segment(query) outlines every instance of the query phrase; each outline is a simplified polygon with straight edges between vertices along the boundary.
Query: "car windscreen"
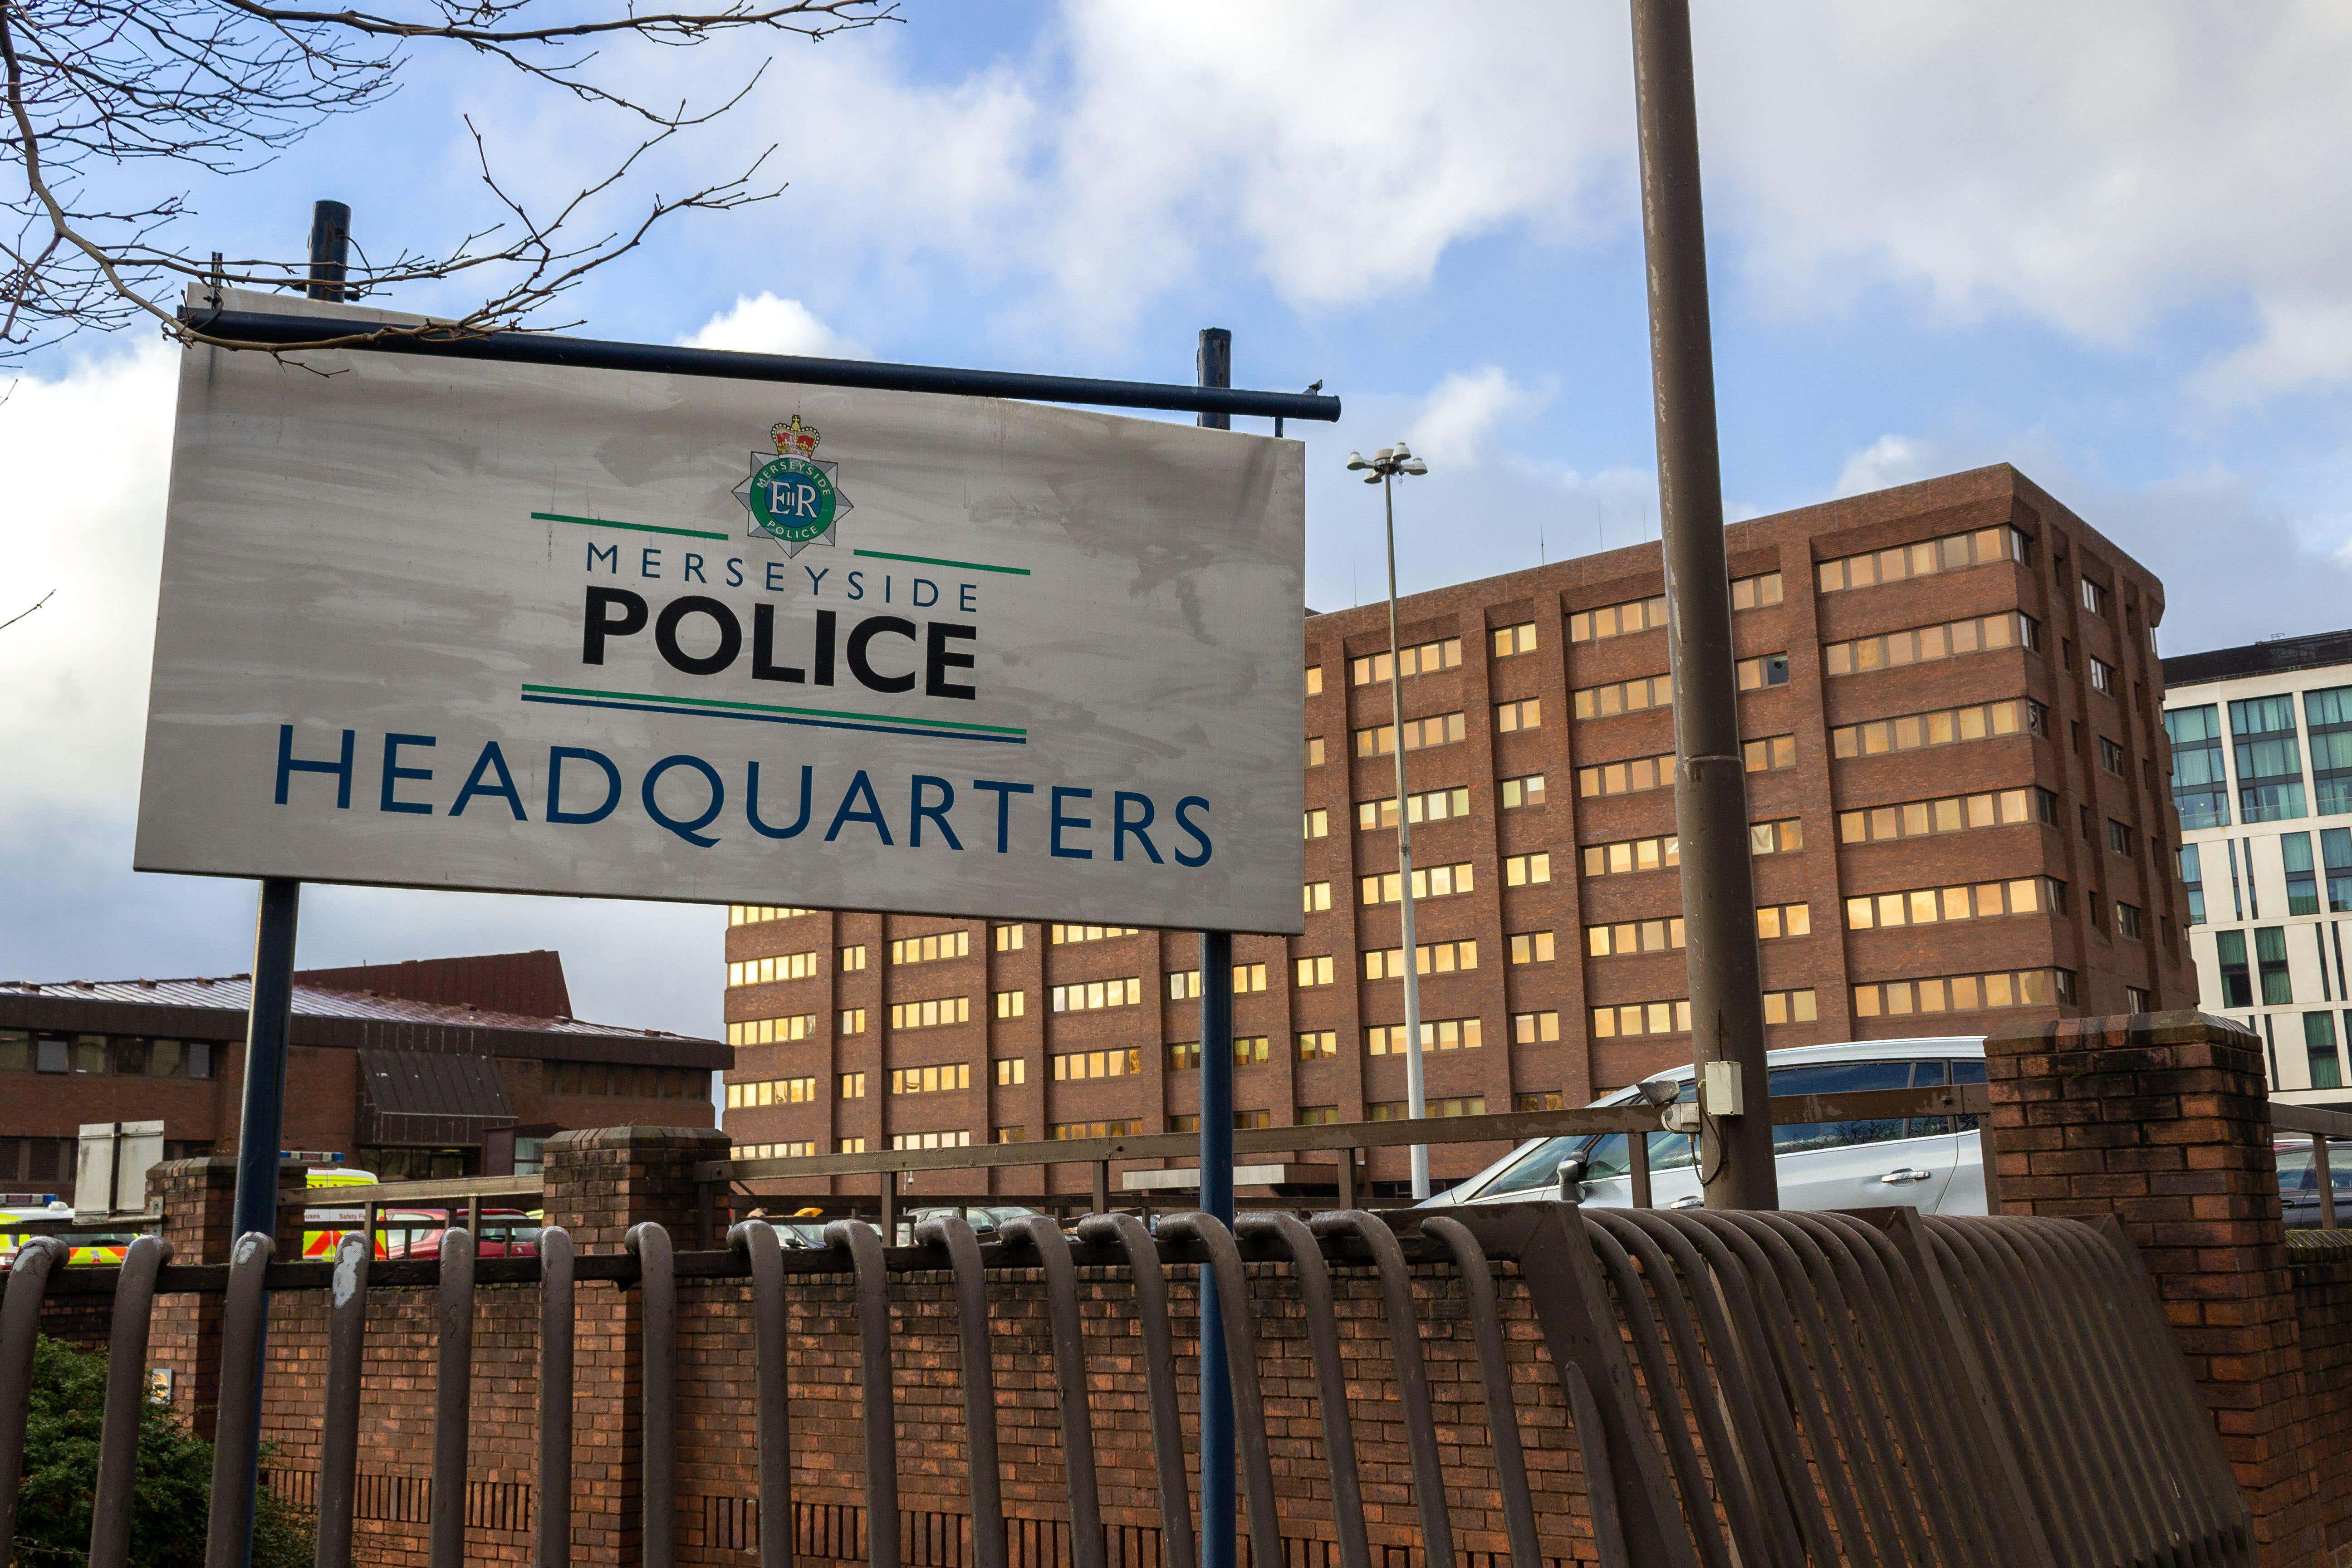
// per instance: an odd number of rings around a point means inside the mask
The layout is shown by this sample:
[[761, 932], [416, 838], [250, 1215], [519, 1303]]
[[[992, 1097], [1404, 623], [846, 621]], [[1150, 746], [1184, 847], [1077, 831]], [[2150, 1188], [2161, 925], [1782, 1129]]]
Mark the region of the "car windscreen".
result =
[[[1538, 1190], [1554, 1183], [1560, 1161], [1580, 1152], [1586, 1160], [1588, 1179], [1599, 1180], [1626, 1174], [1629, 1164], [1624, 1133], [1565, 1135], [1543, 1141], [1476, 1191], [1479, 1197]], [[1695, 1141], [1684, 1135], [1661, 1132], [1650, 1135], [1649, 1154], [1653, 1173], [1688, 1164], [1694, 1157]], [[1684, 1083], [1677, 1098], [1686, 1102], [1696, 1099], [1696, 1083]]]

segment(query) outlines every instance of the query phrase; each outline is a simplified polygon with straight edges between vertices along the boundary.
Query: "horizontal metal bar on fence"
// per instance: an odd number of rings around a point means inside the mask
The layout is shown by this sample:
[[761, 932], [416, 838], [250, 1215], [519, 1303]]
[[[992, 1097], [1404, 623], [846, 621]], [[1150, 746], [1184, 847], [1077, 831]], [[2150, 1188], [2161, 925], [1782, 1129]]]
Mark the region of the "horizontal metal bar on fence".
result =
[[2331, 1138], [2352, 1138], [2352, 1113], [2273, 1100], [2270, 1108], [2274, 1129], [2281, 1132], [2323, 1135]]

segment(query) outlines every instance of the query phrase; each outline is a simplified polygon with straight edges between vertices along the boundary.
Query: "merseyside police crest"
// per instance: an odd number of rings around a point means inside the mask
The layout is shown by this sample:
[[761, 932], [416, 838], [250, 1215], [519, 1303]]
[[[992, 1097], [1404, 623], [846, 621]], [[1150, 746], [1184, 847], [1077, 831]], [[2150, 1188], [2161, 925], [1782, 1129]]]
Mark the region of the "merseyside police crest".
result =
[[854, 506], [840, 491], [835, 479], [837, 464], [814, 459], [822, 434], [794, 414], [789, 421], [771, 426], [774, 453], [751, 452], [750, 478], [732, 492], [748, 512], [747, 534], [772, 538], [791, 558], [810, 543], [834, 544], [836, 521]]

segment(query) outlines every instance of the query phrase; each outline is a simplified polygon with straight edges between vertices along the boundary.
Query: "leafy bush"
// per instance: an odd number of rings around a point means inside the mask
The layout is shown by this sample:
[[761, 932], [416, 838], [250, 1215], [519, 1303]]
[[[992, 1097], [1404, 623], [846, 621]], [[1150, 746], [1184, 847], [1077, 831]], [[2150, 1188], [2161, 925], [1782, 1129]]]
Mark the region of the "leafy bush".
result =
[[[85, 1563], [103, 1422], [106, 1358], [43, 1335], [36, 1344], [14, 1561], [25, 1568]], [[203, 1568], [213, 1447], [195, 1436], [167, 1405], [149, 1396], [142, 1404], [138, 1472], [131, 1506], [129, 1561], [144, 1568]], [[257, 1499], [254, 1568], [304, 1568], [313, 1560], [315, 1523], [310, 1514], [264, 1489]]]

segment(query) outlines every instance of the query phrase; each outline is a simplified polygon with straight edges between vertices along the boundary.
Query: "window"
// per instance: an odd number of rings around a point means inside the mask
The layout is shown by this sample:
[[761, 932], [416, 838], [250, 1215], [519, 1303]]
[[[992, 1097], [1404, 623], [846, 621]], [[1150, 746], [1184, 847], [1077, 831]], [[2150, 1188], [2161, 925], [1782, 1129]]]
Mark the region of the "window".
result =
[[1027, 1142], [1026, 1124], [1012, 1124], [993, 1127], [992, 1136], [992, 1142], [999, 1144], [1019, 1143]]
[[1328, 833], [1328, 814], [1326, 808], [1316, 808], [1305, 812], [1303, 818], [1303, 835], [1305, 839], [1311, 840], [1326, 837]]
[[1541, 722], [1541, 706], [1538, 699], [1528, 699], [1500, 705], [1495, 709], [1496, 732], [1505, 734], [1538, 729]]
[[1731, 607], [1735, 612], [1780, 605], [1783, 596], [1782, 576], [1779, 571], [1732, 579], [1730, 584]]
[[1775, 653], [1737, 661], [1736, 669], [1737, 689], [1746, 691], [1788, 685], [1790, 679], [1789, 658], [1787, 653]]
[[970, 1067], [968, 1063], [950, 1063], [926, 1067], [894, 1069], [890, 1076], [890, 1092], [894, 1095], [960, 1090], [970, 1088]]
[[1591, 1011], [1592, 1036], [1599, 1038], [1685, 1033], [1690, 1030], [1690, 1007], [1687, 999], [1593, 1007]]
[[2321, 854], [2326, 874], [2328, 909], [2331, 913], [2352, 912], [2352, 828], [2328, 828], [2320, 831]]
[[1550, 857], [1547, 851], [1507, 858], [1504, 863], [1506, 885], [1511, 887], [1548, 883], [1551, 880]]
[[1760, 942], [1810, 934], [1810, 905], [1806, 903], [1790, 903], [1775, 906], [1760, 906], [1756, 910], [1758, 936]]
[[1533, 621], [1493, 629], [1491, 634], [1493, 657], [1500, 658], [1533, 651], [1538, 647], [1537, 626]]
[[1025, 1016], [1025, 990], [1015, 990], [993, 993], [992, 1008], [995, 1016], [1001, 1020]]
[[2316, 869], [2314, 861], [2310, 833], [2299, 832], [2281, 835], [2280, 839], [2290, 915], [2315, 915], [2320, 912]]
[[2242, 820], [2246, 823], [2299, 818], [2305, 815], [2301, 761], [2292, 696], [2281, 696], [2233, 701], [2229, 703]]
[[993, 944], [995, 951], [1002, 952], [1022, 950], [1024, 944], [1025, 925], [1001, 925], [993, 928]]
[[[1475, 970], [1477, 966], [1477, 945], [1474, 939], [1419, 945], [1415, 949], [1417, 973], [1422, 975], [1440, 974]], [[1400, 948], [1367, 951], [1363, 954], [1365, 978], [1371, 981], [1403, 977], [1403, 951]]]
[[1839, 817], [1841, 841], [1853, 843], [1919, 837], [2028, 823], [2035, 819], [2054, 820], [2057, 796], [2037, 787], [1933, 799], [1843, 812]]
[[1586, 720], [1667, 708], [1672, 704], [1671, 677], [1665, 673], [1608, 685], [1578, 689], [1571, 692], [1571, 710], [1576, 719]]
[[729, 963], [730, 985], [741, 985], [814, 977], [823, 972], [821, 959], [817, 952], [813, 951]]
[[[1459, 818], [1469, 816], [1469, 793], [1466, 787], [1456, 787], [1407, 795], [1406, 802], [1407, 819], [1412, 825]], [[1361, 830], [1395, 828], [1397, 804], [1392, 795], [1373, 801], [1357, 803], [1358, 827]]]
[[1889, 982], [1858, 985], [1853, 989], [1854, 1009], [1857, 1017], [1903, 1016], [1916, 1014], [1977, 1011], [2021, 1006], [2073, 1005], [2074, 975], [2072, 971], [2038, 969]]
[[784, 907], [730, 904], [729, 908], [729, 925], [733, 926], [791, 919], [816, 912], [808, 909]]
[[1322, 736], [1307, 737], [1305, 743], [1305, 765], [1309, 768], [1322, 765], [1326, 761], [1325, 743]]
[[2143, 912], [2138, 907], [2117, 900], [2114, 905], [2116, 931], [2121, 937], [2137, 939], [2143, 935]]
[[2326, 1011], [2304, 1014], [2304, 1026], [2310, 1087], [2314, 1089], [2339, 1089], [2343, 1087], [2342, 1063], [2338, 1050], [2334, 1016]]
[[[1266, 989], [1266, 964], [1257, 963], [1235, 963], [1232, 968], [1233, 991], [1237, 994], [1262, 993]], [[1178, 1001], [1197, 999], [1199, 995], [1199, 970], [1169, 972], [1169, 999]]]
[[2108, 848], [2115, 853], [2129, 856], [2135, 852], [2136, 834], [2128, 825], [2110, 817], [2106, 822], [2106, 841]]
[[1580, 796], [1588, 797], [1628, 794], [1667, 786], [1673, 783], [1675, 754], [1671, 752], [1579, 769], [1577, 774]]
[[2106, 616], [2107, 591], [2086, 577], [2080, 580], [2080, 595], [2083, 607], [2091, 614], [2103, 616]]
[[1140, 1050], [1135, 1047], [1056, 1054], [1051, 1057], [1052, 1078], [1056, 1081], [1082, 1080], [1130, 1075], [1140, 1072]]
[[1817, 1021], [1817, 993], [1812, 988], [1763, 993], [1764, 1021], [1768, 1026]]
[[1201, 1059], [1201, 1049], [1199, 1041], [1171, 1042], [1165, 1047], [1168, 1070], [1178, 1071], [1198, 1069]]
[[1238, 1067], [1264, 1064], [1270, 1059], [1268, 1037], [1261, 1036], [1235, 1037], [1234, 1043], [1234, 1064]]
[[895, 940], [891, 943], [890, 962], [894, 966], [969, 956], [969, 931], [957, 931]]
[[814, 1103], [817, 1099], [817, 1081], [814, 1075], [780, 1079], [729, 1083], [726, 1087], [726, 1100], [729, 1110], [785, 1104]]
[[1168, 1119], [1168, 1131], [1172, 1133], [1197, 1133], [1200, 1129], [1200, 1119], [1197, 1113], [1171, 1114]]
[[2263, 1005], [2267, 1006], [2291, 1005], [2293, 997], [2286, 949], [2284, 927], [2258, 928], [2255, 932], [2256, 963]]
[[2308, 728], [2316, 815], [2352, 814], [2352, 686], [2304, 693], [2305, 714]]
[[2184, 830], [2229, 825], [2231, 821], [2217, 705], [2168, 710], [2164, 715], [2165, 727], [2172, 744], [2172, 795]]
[[1512, 1015], [1510, 1019], [1514, 1044], [1528, 1044], [1555, 1042], [1559, 1038], [1559, 1015], [1555, 1010]]
[[1321, 694], [1323, 689], [1322, 668], [1318, 665], [1306, 667], [1304, 673], [1305, 691], [1307, 696], [1314, 696]]
[[2250, 1008], [2253, 1005], [2252, 980], [2244, 933], [2239, 931], [2223, 931], [2216, 933], [2216, 955], [2222, 985], [2222, 1005], [2228, 1008]]
[[1555, 954], [1554, 932], [1549, 931], [1511, 934], [1508, 938], [1508, 963], [1515, 965], [1534, 963], [1549, 963], [1553, 961]]
[[1585, 847], [1582, 851], [1585, 876], [1591, 877], [1654, 870], [1678, 866], [1678, 836], [1664, 837]]
[[2087, 656], [2091, 686], [2095, 689], [2112, 698], [2117, 696], [2118, 673], [2116, 668], [2095, 656]]
[[1569, 634], [1571, 644], [1611, 638], [1667, 625], [1666, 599], [1662, 595], [1573, 613], [1569, 618]]
[[895, 1030], [961, 1024], [969, 1021], [969, 996], [957, 996], [897, 1004], [891, 1007], [891, 1027]]
[[734, 1144], [731, 1150], [732, 1157], [742, 1160], [808, 1157], [815, 1152], [814, 1141], [793, 1141], [753, 1144]]
[[1517, 1093], [1513, 1098], [1512, 1108], [1515, 1112], [1533, 1112], [1566, 1110], [1565, 1095], [1559, 1091]]
[[2100, 765], [2110, 773], [2119, 777], [2124, 775], [2126, 758], [2124, 749], [2116, 742], [2104, 736], [2100, 736], [2097, 742]]
[[[1461, 640], [1457, 637], [1403, 647], [1397, 655], [1397, 668], [1404, 678], [1459, 668], [1462, 657]], [[1391, 676], [1391, 655], [1384, 649], [1374, 655], [1355, 658], [1350, 663], [1351, 683], [1358, 686], [1388, 681]]]
[[1587, 927], [1588, 950], [1591, 956], [1601, 957], [1667, 951], [1685, 946], [1685, 922], [1680, 916]]
[[[1479, 1048], [1482, 1044], [1481, 1019], [1472, 1018], [1421, 1021], [1422, 1047], [1424, 1052]], [[1370, 1026], [1366, 1032], [1366, 1047], [1369, 1056], [1404, 1055], [1408, 1037], [1403, 1024]]]
[[837, 1152], [847, 1154], [862, 1154], [867, 1151], [867, 1140], [862, 1136], [849, 1136], [837, 1140], [835, 1148]]
[[2049, 731], [2047, 707], [2030, 698], [1901, 716], [1832, 729], [1832, 737], [1833, 755], [1843, 759], [1949, 744], [2025, 732], [2045, 738]]
[[[1430, 1118], [1445, 1118], [1485, 1115], [1486, 1108], [1483, 1096], [1423, 1099], [1424, 1115]], [[1367, 1116], [1369, 1121], [1377, 1122], [1408, 1120], [1410, 1112], [1408, 1100], [1368, 1102]]]
[[[1140, 1131], [1141, 1122], [1132, 1119], [1050, 1123], [1047, 1129], [1048, 1139], [1057, 1141], [1136, 1136]], [[1171, 1131], [1197, 1131], [1198, 1118], [1190, 1118], [1190, 1127], [1177, 1127], [1173, 1123], [1185, 1119], [1171, 1118]]]
[[[1462, 742], [1467, 737], [1464, 713], [1458, 711], [1404, 721], [1404, 751], [1409, 752], [1435, 746]], [[1394, 725], [1382, 725], [1353, 731], [1355, 753], [1359, 758], [1392, 754], [1396, 748]]]
[[1748, 741], [1744, 744], [1743, 752], [1746, 772], [1780, 771], [1795, 767], [1796, 751], [1793, 735], [1785, 735]]
[[837, 1097], [842, 1100], [861, 1099], [866, 1095], [866, 1076], [864, 1071], [840, 1073], [837, 1079]]
[[1337, 1053], [1337, 1038], [1335, 1030], [1300, 1031], [1294, 1037], [1298, 1059], [1303, 1061], [1334, 1058]]
[[2126, 985], [2126, 1012], [2133, 1014], [2141, 1014], [2150, 1011], [2152, 1004], [2151, 993], [2144, 987]]
[[866, 944], [860, 942], [856, 947], [845, 947], [841, 950], [841, 972], [845, 974], [850, 974], [866, 967]]
[[[2207, 920], [2202, 884], [2200, 851], [2196, 845], [2183, 845], [2178, 852], [2179, 869], [2187, 899], [2188, 923], [2192, 926], [2204, 923]], [[2352, 831], [2347, 831], [2347, 837], [2352, 837]]]
[[1906, 629], [1822, 646], [1823, 675], [1832, 679], [2017, 647], [2038, 650], [2041, 645], [2040, 626], [2033, 618], [2013, 612], [2005, 613]]
[[[1414, 869], [1412, 875], [1412, 890], [1415, 900], [1472, 892], [1474, 881], [1472, 862], [1464, 862]], [[1366, 906], [1402, 901], [1402, 887], [1399, 873], [1392, 872], [1360, 879], [1360, 901]]]
[[816, 1037], [818, 1034], [818, 1016], [813, 1013], [780, 1017], [742, 1021], [729, 1025], [729, 1042], [730, 1046], [751, 1046], [795, 1042]]
[[1334, 969], [1331, 954], [1299, 957], [1294, 961], [1295, 974], [1294, 984], [1299, 988], [1308, 988], [1331, 984], [1334, 981]]
[[1139, 975], [1122, 978], [1070, 983], [1051, 987], [1050, 1009], [1056, 1013], [1140, 1005], [1141, 995]]
[[1025, 1084], [1025, 1058], [996, 1058], [993, 1065], [994, 1082], [1001, 1087], [1020, 1086]]
[[2063, 883], [2044, 876], [1851, 897], [1846, 900], [1847, 925], [1852, 930], [1883, 929], [1996, 917], [2000, 915], [2062, 910], [2064, 906]]
[[2030, 541], [2018, 530], [2003, 525], [1823, 562], [1816, 570], [1821, 593], [1832, 593], [1964, 568], [1978, 563], [2005, 560], [2022, 563], [2030, 559]]
[[1538, 773], [1499, 780], [1499, 794], [1502, 809], [1508, 810], [1544, 805], [1546, 797], [1546, 781], [1544, 773]]
[[1336, 1105], [1320, 1105], [1317, 1106], [1303, 1106], [1298, 1109], [1295, 1124], [1304, 1126], [1337, 1124], [1339, 1121], [1339, 1109]]
[[894, 1151], [922, 1150], [969, 1147], [971, 1140], [969, 1129], [945, 1131], [896, 1133], [892, 1136], [891, 1144]]
[[1047, 928], [1051, 945], [1066, 945], [1127, 937], [1138, 934], [1139, 928], [1091, 925], [1055, 924]]
[[1331, 907], [1330, 884], [1328, 880], [1303, 884], [1303, 910], [1309, 913], [1328, 910]]

